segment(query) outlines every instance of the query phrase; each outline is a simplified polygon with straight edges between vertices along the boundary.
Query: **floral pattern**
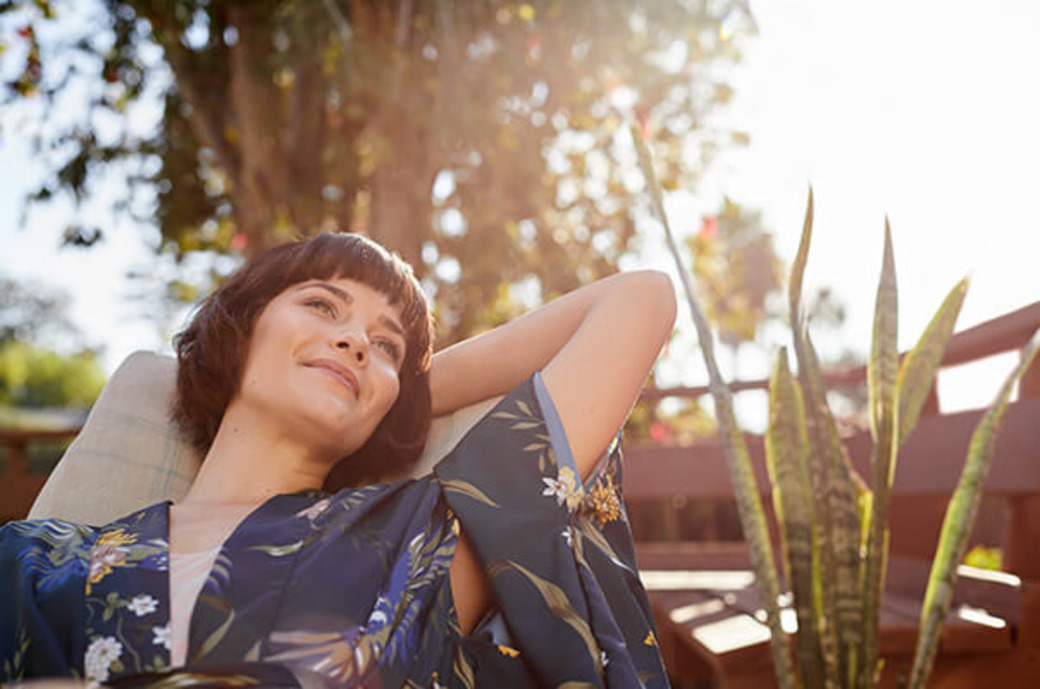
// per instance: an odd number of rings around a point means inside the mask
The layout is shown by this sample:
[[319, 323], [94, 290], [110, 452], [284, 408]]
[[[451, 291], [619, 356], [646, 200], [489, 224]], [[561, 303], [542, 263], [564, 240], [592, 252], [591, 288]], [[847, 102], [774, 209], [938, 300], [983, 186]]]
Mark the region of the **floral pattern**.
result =
[[86, 679], [91, 682], [106, 682], [109, 678], [110, 671], [121, 656], [123, 648], [122, 644], [113, 637], [99, 637], [92, 642], [86, 651], [84, 664]]
[[[536, 373], [500, 402], [427, 477], [329, 494], [311, 491], [276, 496], [251, 513], [226, 540], [191, 614], [187, 667], [170, 669], [168, 548], [169, 502], [152, 506], [103, 527], [83, 527], [54, 520], [12, 523], [0, 530], [0, 592], [14, 613], [0, 615], [0, 683], [42, 676], [72, 676], [111, 686], [298, 686], [302, 676], [344, 687], [533, 687], [538, 686], [667, 687], [649, 607], [637, 576], [629, 531], [620, 496], [621, 460], [617, 442], [589, 481], [581, 483], [547, 391]], [[448, 575], [459, 533], [464, 532], [483, 563], [498, 605], [468, 636], [460, 633]]]
[[142, 594], [134, 597], [127, 605], [128, 609], [137, 616], [140, 617], [156, 611], [158, 607], [158, 601], [150, 595]]

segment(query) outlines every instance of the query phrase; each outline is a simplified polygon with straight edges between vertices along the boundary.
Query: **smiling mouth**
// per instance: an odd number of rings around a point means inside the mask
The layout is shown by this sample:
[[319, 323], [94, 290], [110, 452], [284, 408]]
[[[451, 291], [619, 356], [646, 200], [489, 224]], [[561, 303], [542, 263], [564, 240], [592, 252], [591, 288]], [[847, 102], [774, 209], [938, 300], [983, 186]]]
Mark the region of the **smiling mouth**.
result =
[[359, 397], [359, 384], [353, 372], [338, 363], [327, 360], [318, 360], [306, 364], [307, 367], [313, 368], [331, 377], [350, 390], [356, 399]]

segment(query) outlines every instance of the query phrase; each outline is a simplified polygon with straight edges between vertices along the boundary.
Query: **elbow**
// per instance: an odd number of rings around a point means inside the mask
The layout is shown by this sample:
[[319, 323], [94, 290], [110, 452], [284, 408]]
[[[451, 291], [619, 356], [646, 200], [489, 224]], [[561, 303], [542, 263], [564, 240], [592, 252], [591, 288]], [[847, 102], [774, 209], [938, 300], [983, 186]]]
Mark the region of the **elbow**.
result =
[[670, 334], [673, 328], [677, 314], [677, 299], [675, 287], [669, 275], [658, 270], [659, 281], [662, 285], [661, 290], [661, 301], [666, 330]]
[[647, 304], [653, 307], [653, 311], [659, 318], [664, 329], [669, 333], [674, 325], [677, 313], [677, 299], [674, 285], [669, 275], [665, 272], [658, 270], [645, 270], [641, 272], [644, 278]]
[[677, 299], [674, 285], [669, 275], [663, 271], [648, 269], [634, 272], [630, 274], [636, 283], [633, 288], [639, 290], [639, 302], [642, 306], [644, 313], [654, 326], [658, 327], [663, 340], [667, 339], [671, 334], [677, 314]]

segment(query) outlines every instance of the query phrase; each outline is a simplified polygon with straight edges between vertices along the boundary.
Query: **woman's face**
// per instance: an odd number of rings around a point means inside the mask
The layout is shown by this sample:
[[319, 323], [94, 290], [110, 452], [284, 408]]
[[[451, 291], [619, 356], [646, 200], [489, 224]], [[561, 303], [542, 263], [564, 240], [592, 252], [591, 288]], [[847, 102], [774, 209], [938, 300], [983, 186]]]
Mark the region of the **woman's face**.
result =
[[363, 283], [345, 278], [306, 281], [289, 287], [267, 305], [256, 322], [239, 392], [232, 404], [247, 405], [250, 411], [259, 414], [264, 424], [294, 440], [317, 445], [316, 449], [334, 462], [362, 446], [396, 401], [399, 391], [399, 372], [405, 356], [406, 340], [398, 311], [383, 294]]

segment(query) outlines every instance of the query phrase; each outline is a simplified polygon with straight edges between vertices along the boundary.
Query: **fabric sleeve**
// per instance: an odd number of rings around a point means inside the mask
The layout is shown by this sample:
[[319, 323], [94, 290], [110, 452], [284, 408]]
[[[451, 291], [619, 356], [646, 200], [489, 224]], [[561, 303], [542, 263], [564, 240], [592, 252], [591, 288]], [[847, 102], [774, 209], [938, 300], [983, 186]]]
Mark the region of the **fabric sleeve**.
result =
[[636, 569], [630, 530], [621, 498], [621, 444], [615, 440], [593, 474], [583, 483], [579, 477], [563, 427], [538, 372], [515, 388], [478, 423], [435, 469], [446, 498], [483, 565], [515, 649], [540, 686], [559, 686], [573, 681], [575, 686], [652, 687], [668, 686], [650, 608]]
[[88, 551], [94, 535], [89, 528], [56, 520], [10, 522], [0, 529], [0, 591], [4, 601], [0, 606], [0, 686], [30, 678], [71, 676], [80, 669], [83, 656], [82, 630], [85, 623], [84, 584]]

